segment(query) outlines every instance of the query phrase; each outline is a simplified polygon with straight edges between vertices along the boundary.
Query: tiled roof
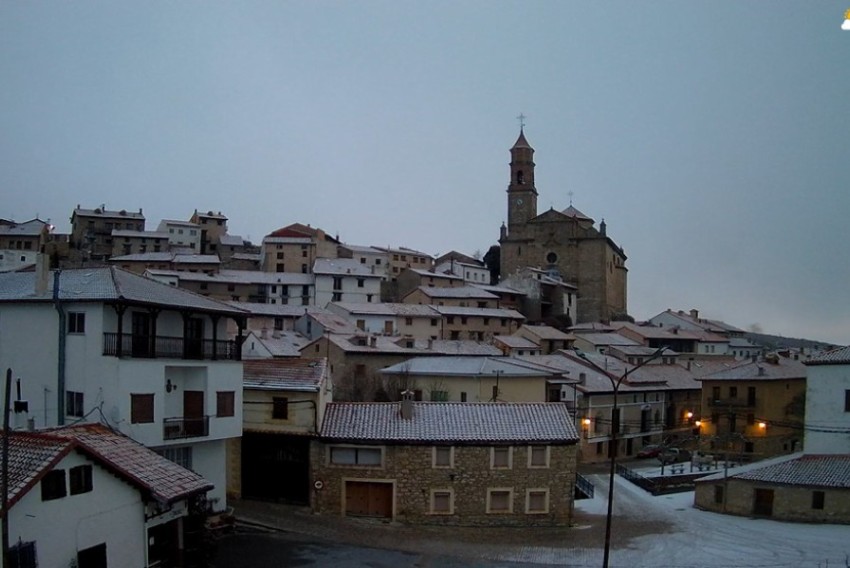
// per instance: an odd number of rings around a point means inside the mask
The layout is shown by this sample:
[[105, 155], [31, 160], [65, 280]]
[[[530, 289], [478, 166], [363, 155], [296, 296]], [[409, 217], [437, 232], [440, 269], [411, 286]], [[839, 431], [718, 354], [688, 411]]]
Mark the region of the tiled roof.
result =
[[197, 224], [189, 221], [178, 220], [164, 219], [160, 222], [160, 226], [166, 225], [175, 226], [181, 226], [193, 228], [198, 228], [201, 226]]
[[493, 338], [494, 343], [500, 343], [508, 347], [516, 349], [540, 349], [539, 345], [526, 338], [514, 335], [512, 336], [501, 335]]
[[323, 312], [311, 312], [308, 314], [311, 318], [328, 331], [335, 334], [355, 333], [357, 329], [353, 322], [343, 317], [328, 311]]
[[587, 216], [580, 211], [576, 208], [571, 205], [562, 211], [563, 214], [569, 217], [571, 217], [584, 220], [588, 220], [592, 221], [593, 219]]
[[327, 359], [291, 358], [293, 359], [277, 359], [249, 360], [243, 361], [243, 386], [247, 389], [274, 390], [293, 390], [305, 392], [318, 392], [327, 373]]
[[312, 285], [314, 281], [314, 276], [310, 274], [287, 272], [266, 272], [255, 270], [245, 270], [223, 269], [215, 274], [209, 274], [198, 272], [183, 272], [177, 273], [181, 280], [189, 282], [248, 284], [266, 284], [275, 285], [279, 284], [290, 285]]
[[261, 332], [252, 331], [246, 340], [243, 344], [243, 359], [249, 359], [259, 357], [264, 358], [265, 354], [259, 355], [260, 351], [252, 348], [252, 343], [256, 342], [263, 346], [272, 357], [281, 357], [292, 358], [300, 356], [300, 350], [311, 341], [298, 332], [284, 331], [275, 331], [263, 337]]
[[439, 315], [432, 307], [428, 305], [397, 303], [366, 303], [344, 302], [334, 302], [328, 305], [336, 306], [345, 311], [353, 315], [372, 315], [422, 317], [438, 317]]
[[[634, 346], [641, 345], [636, 341], [623, 336], [617, 333], [599, 333], [593, 332], [589, 333], [585, 332], [581, 332], [576, 334], [581, 339], [597, 346], [619, 346], [623, 347], [628, 346]], [[653, 353], [654, 349], [647, 348]]]
[[244, 246], [244, 240], [242, 236], [236, 235], [225, 234], [220, 236], [218, 240], [221, 245], [228, 246]]
[[526, 296], [528, 293], [506, 286], [498, 285], [472, 284], [472, 286], [477, 287], [497, 295], [502, 295], [506, 294], [511, 295]]
[[118, 263], [123, 262], [147, 262], [151, 263], [158, 262], [172, 262], [175, 255], [173, 251], [165, 251], [163, 252], [152, 252], [113, 256], [109, 258], [110, 262]]
[[292, 236], [267, 236], [262, 240], [263, 244], [306, 244], [304, 245], [312, 244], [313, 240], [309, 237], [299, 236], [298, 237]]
[[841, 347], [814, 357], [803, 364], [805, 365], [831, 365], [850, 364], [850, 347]]
[[[175, 308], [188, 308], [201, 311], [219, 313], [226, 315], [245, 315], [242, 311], [219, 301], [114, 267], [102, 268], [63, 270], [60, 274], [60, 299], [66, 302], [101, 301], [121, 301]], [[41, 295], [35, 295], [35, 272], [0, 274], [0, 301], [52, 301], [53, 293], [53, 273], [49, 276], [47, 292]]]
[[373, 246], [373, 248], [390, 253], [409, 254], [426, 257], [426, 258], [433, 259], [433, 256], [427, 253], [404, 247], [395, 248], [385, 247], [381, 247]]
[[527, 331], [533, 335], [541, 339], [552, 340], [573, 340], [575, 336], [563, 332], [553, 327], [544, 325], [525, 325], [520, 329]]
[[227, 217], [220, 212], [209, 211], [205, 213], [195, 210], [195, 215], [200, 218], [204, 218], [219, 219], [227, 220]]
[[498, 296], [480, 288], [473, 286], [451, 287], [437, 287], [421, 286], [417, 289], [430, 298], [444, 298], [473, 299], [488, 299], [497, 300]]
[[761, 359], [755, 362], [748, 359], [726, 370], [703, 376], [701, 380], [766, 380], [806, 379], [806, 369], [801, 361], [777, 355], [773, 362]]
[[211, 489], [213, 485], [201, 476], [170, 461], [129, 438], [98, 424], [82, 425], [36, 432], [11, 432], [10, 439], [9, 497], [11, 505], [28, 491], [57, 463], [72, 450], [76, 449], [84, 453], [116, 475], [160, 501], [168, 503]]
[[385, 368], [381, 372], [385, 374], [434, 375], [464, 377], [499, 377], [504, 380], [514, 377], [550, 377], [562, 374], [556, 370], [524, 360], [501, 356], [494, 357], [456, 356], [430, 356], [428, 357], [416, 357], [395, 365]]
[[168, 239], [170, 234], [166, 232], [148, 231], [124, 230], [117, 229], [113, 229], [111, 233], [112, 237], [137, 237], [159, 239]]
[[401, 403], [331, 403], [327, 405], [321, 431], [321, 437], [330, 440], [361, 442], [391, 442], [402, 443], [433, 442], [483, 444], [545, 443], [574, 444], [578, 439], [574, 425], [565, 405], [557, 403], [442, 403], [412, 402], [412, 419], [402, 419], [400, 411]]
[[463, 280], [463, 278], [459, 276], [451, 274], [443, 273], [438, 273], [430, 271], [426, 269], [407, 268], [406, 270], [408, 270], [418, 275], [422, 276], [452, 280]]
[[84, 209], [77, 207], [71, 216], [93, 217], [110, 218], [144, 220], [145, 218], [141, 211], [137, 212], [124, 210], [116, 211], [98, 208], [94, 209]]
[[384, 255], [387, 254], [383, 251], [370, 246], [363, 245], [341, 244], [340, 247], [347, 250], [361, 254], [380, 255]]
[[432, 306], [434, 310], [443, 315], [448, 316], [467, 316], [478, 317], [501, 318], [523, 320], [526, 318], [521, 313], [513, 309], [491, 308], [464, 307], [454, 306]]
[[0, 225], [0, 234], [14, 236], [39, 236], [48, 224], [46, 222], [39, 219], [33, 219], [29, 221], [21, 223], [9, 225]]
[[[822, 455], [810, 455], [798, 453], [778, 457], [746, 465], [730, 470], [727, 474], [729, 478], [766, 483], [812, 487], [835, 488], [850, 488], [850, 454]], [[696, 483], [703, 483], [722, 480], [724, 476], [723, 472], [699, 479]]]
[[220, 264], [220, 258], [216, 255], [188, 254], [175, 254], [173, 261], [176, 264]]
[[238, 309], [243, 310], [251, 316], [284, 317], [297, 318], [309, 313], [311, 314], [320, 313], [330, 313], [325, 308], [321, 308], [313, 305], [309, 306], [286, 304], [273, 304], [245, 302], [229, 301], [226, 303]]
[[361, 277], [366, 277], [383, 278], [383, 275], [378, 271], [374, 271], [374, 267], [361, 263], [357, 260], [353, 259], [326, 259], [320, 258], [315, 260], [313, 267], [314, 274], [319, 275], [343, 275]]

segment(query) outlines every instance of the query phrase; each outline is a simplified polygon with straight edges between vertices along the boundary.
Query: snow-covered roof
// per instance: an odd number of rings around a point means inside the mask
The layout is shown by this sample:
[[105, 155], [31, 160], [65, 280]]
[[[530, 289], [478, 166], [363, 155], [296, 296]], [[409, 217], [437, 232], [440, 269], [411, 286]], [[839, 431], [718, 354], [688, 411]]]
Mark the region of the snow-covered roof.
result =
[[445, 287], [420, 286], [416, 288], [429, 298], [439, 299], [465, 299], [488, 300], [499, 300], [498, 296], [494, 294], [475, 286]]
[[243, 361], [243, 386], [247, 389], [270, 390], [286, 390], [306, 392], [318, 392], [327, 373], [327, 360], [322, 358], [317, 359], [299, 358], [250, 360]]
[[411, 402], [412, 418], [404, 419], [401, 415], [401, 403], [331, 403], [327, 405], [321, 431], [321, 437], [328, 440], [373, 442], [380, 441], [402, 443], [432, 442], [459, 443], [503, 443], [507, 444], [536, 443], [574, 444], [579, 439], [566, 405], [547, 403], [453, 403]]
[[850, 347], [841, 347], [824, 353], [814, 357], [804, 362], [804, 365], [837, 365], [850, 364]]
[[424, 375], [437, 375], [451, 377], [494, 377], [498, 375], [500, 379], [509, 379], [513, 377], [550, 377], [562, 375], [557, 370], [528, 361], [510, 357], [500, 356], [496, 357], [444, 356], [430, 356], [413, 358], [398, 364], [385, 368], [381, 372], [385, 374]]
[[383, 274], [375, 272], [372, 266], [360, 263], [359, 260], [351, 259], [331, 259], [319, 258], [314, 262], [313, 271], [315, 275], [333, 275], [362, 277], [383, 278]]

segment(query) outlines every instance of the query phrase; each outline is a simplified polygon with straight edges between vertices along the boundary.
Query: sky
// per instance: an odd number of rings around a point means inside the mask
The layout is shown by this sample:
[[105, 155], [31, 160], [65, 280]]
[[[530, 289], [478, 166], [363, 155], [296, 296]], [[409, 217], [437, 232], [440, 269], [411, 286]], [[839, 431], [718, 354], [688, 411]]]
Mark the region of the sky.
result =
[[74, 207], [143, 210], [150, 231], [164, 218], [189, 219], [195, 209], [223, 212], [231, 231], [258, 243], [271, 231], [295, 222], [315, 225], [353, 245], [405, 246], [433, 254], [455, 250], [471, 254], [496, 244], [507, 210], [509, 150], [519, 134], [519, 114], [535, 154], [539, 212], [572, 204], [598, 223], [604, 218], [608, 234], [627, 254], [629, 313], [640, 321], [667, 309], [690, 309], [748, 330], [850, 344], [848, 229], [850, 209], [850, 30], [841, 30], [850, 0], [746, 2], [734, 1], [386, 1], [80, 1], [0, 2], [0, 217], [23, 222], [37, 215], [67, 232]]

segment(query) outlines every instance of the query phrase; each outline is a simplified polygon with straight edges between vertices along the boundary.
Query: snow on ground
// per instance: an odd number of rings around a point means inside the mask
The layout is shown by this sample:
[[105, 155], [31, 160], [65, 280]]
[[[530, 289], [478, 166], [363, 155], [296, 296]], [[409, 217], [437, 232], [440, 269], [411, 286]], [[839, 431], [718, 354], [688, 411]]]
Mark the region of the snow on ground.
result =
[[[850, 552], [850, 527], [843, 525], [824, 525], [791, 523], [718, 514], [699, 510], [693, 507], [694, 492], [688, 492], [663, 496], [654, 496], [618, 476], [615, 487], [612, 533], [616, 533], [617, 518], [626, 515], [639, 517], [649, 523], [656, 521], [672, 521], [673, 531], [634, 538], [627, 549], [611, 551], [612, 566], [653, 567], [786, 567], [791, 568], [844, 566]], [[607, 507], [607, 490], [607, 476], [596, 476], [597, 495], [594, 499], [576, 501], [577, 509], [591, 513], [605, 514]]]
[[[753, 568], [832, 568], [850, 566], [850, 527], [843, 525], [825, 525], [790, 523], [718, 514], [699, 510], [693, 507], [694, 491], [664, 496], [654, 496], [618, 476], [615, 485], [612, 539], [616, 544], [618, 524], [645, 527], [659, 526], [663, 532], [631, 538], [625, 548], [611, 547], [610, 567], [627, 568], [710, 568], [730, 567]], [[501, 550], [491, 558], [503, 561], [580, 567], [602, 565], [602, 542], [583, 542], [580, 536], [583, 527], [577, 527], [575, 535], [564, 547], [549, 547], [533, 546]], [[596, 488], [596, 498], [576, 501], [576, 509], [584, 513], [603, 516], [607, 513], [608, 475], [588, 475]]]

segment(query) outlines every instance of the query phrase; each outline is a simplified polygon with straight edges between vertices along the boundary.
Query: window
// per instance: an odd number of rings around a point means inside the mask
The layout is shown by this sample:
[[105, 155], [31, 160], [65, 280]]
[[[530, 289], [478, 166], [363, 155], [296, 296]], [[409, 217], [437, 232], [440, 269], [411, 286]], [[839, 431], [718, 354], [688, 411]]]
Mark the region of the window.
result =
[[440, 390], [431, 390], [431, 402], [448, 402], [448, 391]]
[[465, 392], [461, 392], [460, 394], [460, 398], [461, 402], [467, 402], [467, 393]]
[[82, 465], [80, 466], [72, 467], [69, 471], [70, 494], [73, 495], [89, 492], [93, 490], [92, 477], [92, 465]]
[[437, 489], [431, 491], [430, 508], [430, 514], [453, 514], [453, 491], [450, 489]]
[[80, 417], [84, 417], [84, 396], [82, 392], [66, 391], [66, 405], [65, 412], [66, 416]]
[[449, 468], [453, 467], [453, 448], [444, 446], [434, 446], [432, 453], [432, 467], [437, 468]]
[[446, 320], [447, 324], [453, 324], [454, 322], [454, 316], [447, 316]]
[[361, 278], [358, 278], [357, 281], [357, 287], [359, 288], [363, 288], [364, 286], [365, 279]]
[[529, 446], [529, 451], [528, 468], [545, 468], [549, 467], [549, 446]]
[[487, 504], [486, 513], [512, 513], [513, 490], [508, 488], [499, 488], [497, 489], [489, 489], [487, 496]]
[[280, 260], [284, 259], [284, 253], [282, 252], [277, 252], [276, 255], [276, 259]]
[[34, 540], [29, 542], [19, 542], [9, 548], [9, 552], [10, 568], [36, 568], [38, 565], [36, 553], [36, 544]]
[[526, 513], [530, 514], [543, 513], [548, 513], [549, 507], [549, 490], [546, 488], [537, 488], [533, 489], [528, 489], [526, 495]]
[[342, 296], [341, 292], [334, 292], [332, 295], [332, 301], [337, 302], [341, 301], [342, 297]]
[[491, 469], [511, 469], [512, 448], [510, 447], [493, 447], [491, 450]]
[[235, 414], [235, 395], [234, 391], [217, 391], [217, 408], [216, 417], [233, 417]]
[[156, 450], [157, 453], [170, 461], [179, 465], [187, 469], [192, 469], [192, 446], [186, 446], [184, 447], [169, 447]]
[[845, 390], [845, 398], [844, 411], [846, 412], [850, 412], [850, 390]]
[[276, 330], [283, 330], [284, 326], [284, 321], [283, 317], [275, 317], [274, 320], [273, 324], [273, 328]]
[[431, 318], [430, 321], [430, 325], [433, 326], [437, 326], [438, 320], [435, 318]]
[[724, 501], [724, 487], [721, 485], [714, 485], [714, 504], [722, 504]]
[[131, 394], [131, 423], [135, 424], [142, 423], [154, 423], [154, 394]]
[[333, 277], [333, 289], [336, 290], [341, 290], [342, 288], [342, 277]]
[[272, 414], [272, 418], [275, 419], [288, 420], [288, 398], [284, 397], [273, 397]]
[[825, 502], [825, 491], [813, 491], [812, 496], [812, 509], [824, 510]]
[[737, 388], [736, 386], [732, 386], [730, 387], [729, 388], [729, 395], [731, 399], [737, 398]]
[[413, 318], [411, 317], [406, 317], [405, 319], [405, 323], [408, 327], [409, 326], [413, 325]]
[[72, 333], [81, 334], [85, 333], [85, 313], [81, 312], [69, 312], [68, 315], [67, 326], [68, 324], [68, 333]]
[[371, 466], [380, 467], [382, 464], [382, 449], [371, 447], [330, 447], [330, 463], [336, 465], [348, 465]]
[[66, 489], [65, 474], [65, 470], [52, 470], [45, 475], [41, 482], [41, 493], [42, 501], [54, 500], [65, 497], [67, 493]]

